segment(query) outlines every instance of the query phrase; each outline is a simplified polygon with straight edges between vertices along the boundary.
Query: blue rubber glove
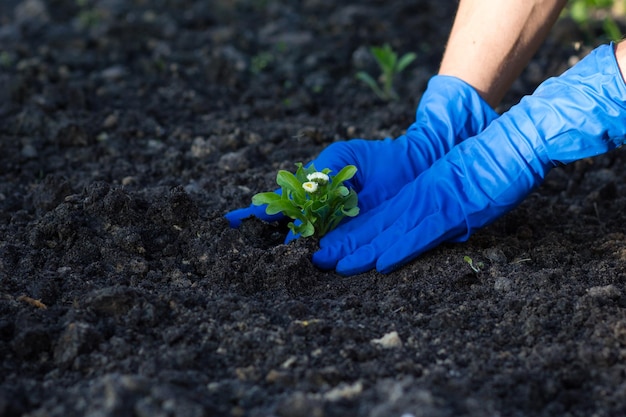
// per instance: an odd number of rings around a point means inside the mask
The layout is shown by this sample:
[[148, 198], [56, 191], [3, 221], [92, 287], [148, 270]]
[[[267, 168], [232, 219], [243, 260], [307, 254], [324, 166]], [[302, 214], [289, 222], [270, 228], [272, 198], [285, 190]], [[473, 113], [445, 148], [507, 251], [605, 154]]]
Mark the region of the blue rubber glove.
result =
[[392, 198], [366, 213], [348, 221], [321, 239], [321, 249], [312, 256], [314, 263], [324, 269], [336, 268], [337, 272], [348, 275], [364, 272], [374, 268], [383, 273], [389, 272], [445, 241], [464, 241], [477, 229], [486, 225], [516, 206], [541, 182], [552, 167], [604, 153], [623, 144], [626, 137], [626, 88], [615, 58], [613, 45], [603, 45], [559, 77], [548, 79], [533, 93], [489, 125], [483, 132], [458, 145]]
[[[394, 195], [406, 184], [414, 179], [458, 143], [481, 132], [497, 115], [471, 86], [457, 78], [449, 76], [434, 76], [430, 81], [416, 112], [416, 120], [405, 134], [395, 139], [375, 140], [356, 139], [330, 144], [312, 163], [320, 170], [328, 167], [335, 174], [347, 165], [355, 165], [358, 170], [356, 176], [344, 184], [358, 192], [360, 213], [364, 213]], [[237, 227], [243, 219], [252, 216], [269, 221], [281, 219], [281, 214], [270, 216], [265, 213], [265, 206], [252, 206], [228, 212], [225, 217], [229, 220], [231, 227]], [[293, 235], [288, 235], [287, 240], [293, 239]]]

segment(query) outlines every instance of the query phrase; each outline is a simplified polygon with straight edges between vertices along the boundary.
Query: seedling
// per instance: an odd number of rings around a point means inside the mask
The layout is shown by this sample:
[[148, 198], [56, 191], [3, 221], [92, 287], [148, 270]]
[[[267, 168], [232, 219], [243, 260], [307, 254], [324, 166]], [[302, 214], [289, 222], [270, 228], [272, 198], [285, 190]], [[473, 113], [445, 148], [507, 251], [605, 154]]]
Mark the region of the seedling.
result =
[[251, 71], [255, 74], [259, 74], [265, 70], [275, 61], [275, 57], [272, 53], [265, 51], [258, 54], [252, 57], [250, 65]]
[[592, 39], [595, 37], [592, 28], [592, 22], [595, 20], [602, 20], [602, 29], [606, 38], [616, 42], [622, 39], [623, 35], [619, 26], [614, 17], [614, 12], [620, 10], [619, 6], [624, 7], [624, 0], [572, 0], [565, 8], [562, 15], [567, 16], [574, 20], [585, 33], [588, 38]]
[[371, 88], [378, 97], [386, 101], [398, 99], [398, 95], [395, 91], [393, 86], [395, 77], [402, 72], [410, 63], [414, 61], [417, 57], [415, 53], [409, 53], [405, 54], [401, 57], [395, 52], [389, 44], [385, 44], [381, 47], [371, 47], [370, 52], [376, 60], [381, 71], [378, 82], [367, 72], [361, 71], [356, 74], [357, 79], [362, 81]]
[[254, 205], [267, 204], [266, 213], [271, 215], [281, 213], [297, 221], [287, 224], [291, 231], [303, 237], [321, 237], [334, 228], [346, 217], [354, 217], [359, 213], [357, 193], [342, 184], [353, 177], [357, 171], [356, 166], [350, 165], [345, 167], [334, 176], [330, 175], [331, 170], [326, 168], [321, 171], [317, 171], [313, 164], [306, 168], [300, 163], [296, 163], [297, 169], [295, 174], [282, 169], [278, 172], [276, 182], [281, 187], [280, 192], [265, 192], [254, 195], [252, 201]]
[[463, 259], [470, 267], [475, 274], [480, 274], [484, 265], [482, 262], [478, 262], [474, 263], [471, 257], [467, 256], [464, 256]]

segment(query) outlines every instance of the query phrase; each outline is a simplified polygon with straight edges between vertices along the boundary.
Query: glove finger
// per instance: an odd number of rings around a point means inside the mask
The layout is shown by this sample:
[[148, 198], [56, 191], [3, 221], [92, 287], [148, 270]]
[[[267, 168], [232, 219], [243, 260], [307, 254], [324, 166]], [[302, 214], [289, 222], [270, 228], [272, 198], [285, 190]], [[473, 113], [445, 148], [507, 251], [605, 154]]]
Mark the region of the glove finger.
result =
[[391, 225], [368, 243], [342, 259], [337, 263], [336, 270], [343, 275], [350, 275], [365, 272], [374, 268], [383, 273], [388, 273], [412, 260], [418, 256], [466, 230], [465, 222], [461, 212], [448, 209], [444, 211], [440, 210], [435, 206], [429, 208], [424, 206], [422, 211], [428, 211], [432, 213], [422, 216], [407, 211]]
[[400, 219], [407, 223], [406, 227], [410, 227], [410, 223], [424, 216], [421, 212], [428, 209], [427, 204], [420, 204], [415, 191], [417, 184], [412, 183], [405, 186], [396, 197], [384, 202], [377, 207], [348, 221], [321, 239], [320, 248], [313, 256], [313, 262], [322, 269], [330, 269], [335, 268], [338, 262], [368, 244]]
[[[406, 233], [405, 225], [401, 222], [397, 222], [388, 228], [375, 237], [369, 243], [360, 246], [337, 262], [336, 267], [336, 271], [342, 275], [352, 275], [366, 272], [375, 268], [378, 260], [382, 254], [384, 254], [389, 247], [391, 242], [395, 242], [399, 239], [402, 239]], [[405, 245], [401, 249], [403, 252], [409, 250]]]
[[[412, 232], [414, 219], [424, 218], [410, 210], [410, 214], [406, 211], [399, 217], [393, 217], [393, 223], [381, 230], [372, 231], [366, 230], [358, 230], [352, 233], [357, 236], [361, 244], [350, 247], [347, 253], [341, 252], [344, 255], [337, 261], [336, 268], [337, 272], [343, 275], [350, 275], [365, 272], [376, 267], [379, 258], [388, 251], [391, 246], [395, 246], [396, 242], [403, 242], [400, 246], [398, 256], [400, 259], [406, 257], [414, 248], [404, 243], [407, 235]], [[432, 217], [436, 216], [437, 213], [425, 216], [425, 221]], [[385, 211], [384, 215], [387, 219], [389, 214]], [[365, 235], [369, 239], [366, 243]], [[368, 229], [366, 225], [364, 229]]]
[[342, 225], [330, 232], [320, 240], [320, 249], [313, 254], [313, 263], [322, 269], [334, 269], [338, 261], [368, 243], [379, 233], [392, 223], [385, 210], [387, 204], [383, 203], [382, 205], [356, 217], [348, 220]]
[[435, 213], [425, 219], [416, 227], [408, 233], [403, 234], [396, 239], [394, 244], [385, 248], [383, 253], [378, 258], [376, 265], [376, 269], [382, 273], [389, 273], [402, 266], [429, 250], [434, 248], [442, 243], [447, 242], [460, 234], [464, 234], [466, 230], [465, 222], [457, 220], [456, 225], [443, 219], [440, 213]]
[[266, 205], [256, 206], [251, 204], [249, 207], [237, 209], [225, 214], [225, 218], [229, 221], [230, 227], [235, 228], [240, 226], [241, 222], [245, 219], [253, 216], [265, 221], [269, 222], [281, 220], [285, 217], [281, 214], [268, 215], [265, 211]]

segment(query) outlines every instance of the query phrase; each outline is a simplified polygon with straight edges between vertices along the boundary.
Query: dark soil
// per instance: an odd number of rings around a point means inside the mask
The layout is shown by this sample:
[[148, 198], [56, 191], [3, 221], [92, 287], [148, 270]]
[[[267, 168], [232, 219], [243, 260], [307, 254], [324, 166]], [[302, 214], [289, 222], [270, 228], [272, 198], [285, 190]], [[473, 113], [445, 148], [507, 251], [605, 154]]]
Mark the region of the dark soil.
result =
[[[427, 81], [436, 71], [456, 7], [456, 1], [422, 0], [335, 2], [324, 0], [1, 0], [0, 11], [0, 416], [102, 417], [149, 416], [612, 416], [626, 413], [626, 153], [619, 151], [552, 171], [546, 183], [514, 211], [462, 244], [444, 244], [391, 275], [373, 272], [349, 278], [317, 270], [309, 261], [316, 244], [299, 240], [283, 246], [286, 225], [247, 220], [240, 229], [230, 229], [223, 214], [249, 204], [252, 194], [273, 189], [276, 171], [310, 159], [331, 142], [356, 137], [377, 139], [399, 135], [408, 127]], [[557, 74], [589, 50], [572, 46], [585, 36], [562, 21], [510, 92], [500, 110], [505, 110], [549, 75]], [[353, 77], [357, 70], [377, 70], [365, 48], [387, 42], [400, 52], [416, 51], [418, 58], [396, 84], [402, 100], [384, 103]], [[476, 274], [463, 259], [466, 255], [482, 266]]]

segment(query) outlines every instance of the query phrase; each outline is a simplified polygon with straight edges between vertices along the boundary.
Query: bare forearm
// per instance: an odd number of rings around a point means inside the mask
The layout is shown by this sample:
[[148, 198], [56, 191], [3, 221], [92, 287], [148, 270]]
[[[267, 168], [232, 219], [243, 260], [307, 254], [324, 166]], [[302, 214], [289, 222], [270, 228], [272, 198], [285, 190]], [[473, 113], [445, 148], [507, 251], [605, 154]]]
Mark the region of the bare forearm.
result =
[[567, 0], [461, 0], [440, 69], [439, 73], [443, 75], [453, 75], [472, 85], [490, 105], [494, 106], [498, 104], [506, 92], [544, 40]]

